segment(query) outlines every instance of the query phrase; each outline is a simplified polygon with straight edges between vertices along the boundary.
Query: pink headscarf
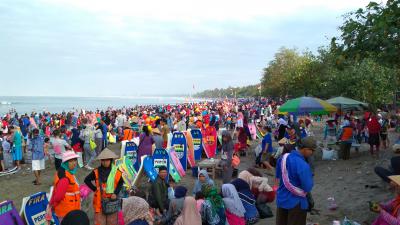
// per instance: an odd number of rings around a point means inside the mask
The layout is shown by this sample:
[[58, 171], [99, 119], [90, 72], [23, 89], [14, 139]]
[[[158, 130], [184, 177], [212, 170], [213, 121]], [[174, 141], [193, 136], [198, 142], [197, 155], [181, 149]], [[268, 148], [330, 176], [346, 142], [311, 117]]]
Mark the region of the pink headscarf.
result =
[[196, 201], [192, 196], [191, 198], [190, 196], [185, 198], [183, 208], [181, 215], [177, 218], [174, 224], [175, 225], [201, 225], [202, 223], [201, 216], [197, 209], [196, 202]]

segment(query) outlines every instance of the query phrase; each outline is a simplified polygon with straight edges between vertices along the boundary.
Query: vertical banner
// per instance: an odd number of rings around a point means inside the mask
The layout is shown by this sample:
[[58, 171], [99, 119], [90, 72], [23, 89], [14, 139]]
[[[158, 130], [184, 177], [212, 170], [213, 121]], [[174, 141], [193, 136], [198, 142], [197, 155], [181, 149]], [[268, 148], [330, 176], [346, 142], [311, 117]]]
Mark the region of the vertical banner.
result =
[[[47, 225], [46, 216], [46, 211], [48, 203], [49, 203], [45, 192], [40, 192], [33, 195], [29, 196], [24, 207], [24, 213], [26, 221], [28, 225]], [[59, 224], [59, 222], [57, 218], [53, 213], [53, 218], [52, 222], [57, 225]]]
[[203, 145], [207, 158], [214, 158], [216, 154], [217, 142], [217, 133], [215, 127], [212, 126], [208, 126], [204, 131], [203, 129]]
[[138, 148], [136, 144], [133, 142], [126, 142], [124, 153], [124, 155], [131, 159], [133, 164], [136, 171], [138, 171], [139, 167], [139, 161], [137, 159], [137, 152]]
[[195, 159], [196, 161], [201, 160], [202, 152], [203, 148], [202, 139], [202, 134], [200, 130], [198, 129], [193, 129], [192, 131], [191, 129], [192, 140], [193, 138], [194, 153]]
[[181, 132], [174, 132], [173, 135], [171, 143], [173, 149], [174, 149], [179, 160], [180, 161], [184, 171], [188, 170], [187, 169], [187, 146], [186, 139], [185, 135]]
[[153, 154], [153, 163], [154, 167], [158, 174], [159, 170], [157, 169], [161, 166], [165, 166], [166, 167], [168, 172], [167, 180], [168, 182], [170, 171], [170, 161], [169, 156], [166, 150], [164, 149], [155, 149], [154, 153]]
[[184, 132], [183, 132], [186, 138], [187, 148], [187, 160], [191, 168], [195, 167], [194, 147], [193, 140], [193, 139], [190, 131], [186, 131]]

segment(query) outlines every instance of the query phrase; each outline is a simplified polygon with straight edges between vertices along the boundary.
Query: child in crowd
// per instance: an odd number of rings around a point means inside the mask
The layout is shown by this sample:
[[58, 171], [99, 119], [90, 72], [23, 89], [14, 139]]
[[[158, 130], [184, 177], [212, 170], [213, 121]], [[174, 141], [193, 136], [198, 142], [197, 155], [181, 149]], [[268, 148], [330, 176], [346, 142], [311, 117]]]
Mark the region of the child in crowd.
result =
[[12, 166], [9, 162], [11, 161], [11, 145], [9, 141], [8, 142], [8, 137], [5, 135], [4, 135], [1, 142], [2, 151], [3, 157], [4, 169], [2, 170], [6, 170]]
[[170, 177], [169, 180], [168, 195], [168, 199], [171, 200], [175, 198], [175, 188], [176, 184], [174, 180]]
[[204, 201], [204, 196], [203, 192], [200, 191], [195, 194], [196, 205], [199, 212], [200, 213], [202, 205]]

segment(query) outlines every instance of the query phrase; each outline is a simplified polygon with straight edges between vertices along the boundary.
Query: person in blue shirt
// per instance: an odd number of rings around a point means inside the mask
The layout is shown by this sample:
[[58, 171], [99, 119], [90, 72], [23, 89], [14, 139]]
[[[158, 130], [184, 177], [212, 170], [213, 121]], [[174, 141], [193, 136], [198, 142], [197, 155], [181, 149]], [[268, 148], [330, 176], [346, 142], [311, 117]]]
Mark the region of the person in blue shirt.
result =
[[107, 125], [104, 120], [104, 118], [100, 121], [102, 132], [102, 149], [106, 148], [108, 144], [107, 141], [108, 141], [107, 138], [108, 129]]
[[272, 170], [274, 168], [267, 162], [269, 161], [264, 161], [263, 163], [262, 156], [265, 151], [266, 154], [267, 152], [268, 158], [273, 151], [272, 142], [272, 140], [271, 127], [266, 126], [264, 129], [266, 132], [262, 140], [261, 147], [262, 150], [256, 158], [256, 165], [261, 166], [265, 166], [268, 170]]
[[[305, 195], [310, 193], [313, 187], [313, 177], [311, 169], [309, 165], [306, 161], [313, 153], [317, 147], [315, 139], [311, 137], [307, 137], [298, 141], [298, 148], [287, 155], [280, 158], [277, 163], [276, 173], [276, 177], [280, 182], [279, 188], [277, 192], [277, 197], [276, 201], [277, 205], [276, 225], [306, 225], [307, 212], [310, 206], [306, 196]], [[286, 158], [286, 173], [282, 175], [282, 166], [285, 156]], [[288, 178], [288, 182], [284, 182], [283, 178]], [[297, 191], [293, 190], [297, 187]]]
[[32, 137], [29, 142], [28, 150], [32, 152], [32, 170], [34, 173], [36, 179], [33, 181], [34, 185], [39, 185], [41, 184], [40, 179], [41, 171], [45, 169], [45, 162], [44, 143], [44, 139], [43, 137], [39, 135], [39, 130], [35, 128], [32, 132]]

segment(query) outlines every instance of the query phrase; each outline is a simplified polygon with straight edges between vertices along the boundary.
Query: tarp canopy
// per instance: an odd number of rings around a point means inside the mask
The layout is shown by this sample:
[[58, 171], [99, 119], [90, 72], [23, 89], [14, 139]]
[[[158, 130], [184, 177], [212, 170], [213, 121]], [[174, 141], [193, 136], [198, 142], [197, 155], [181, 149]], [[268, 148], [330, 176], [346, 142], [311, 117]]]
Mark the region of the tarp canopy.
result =
[[327, 102], [331, 104], [336, 106], [338, 108], [343, 111], [352, 110], [363, 110], [367, 108], [368, 108], [368, 104], [363, 102], [359, 101], [353, 99], [340, 96], [339, 97], [335, 97], [327, 100]]
[[327, 114], [338, 111], [337, 110], [337, 108], [333, 105], [323, 100], [317, 98], [309, 97], [303, 96], [305, 97], [301, 97], [289, 100], [285, 103], [279, 108], [279, 112], [285, 112], [297, 114], [309, 114], [307, 113], [316, 114]]

